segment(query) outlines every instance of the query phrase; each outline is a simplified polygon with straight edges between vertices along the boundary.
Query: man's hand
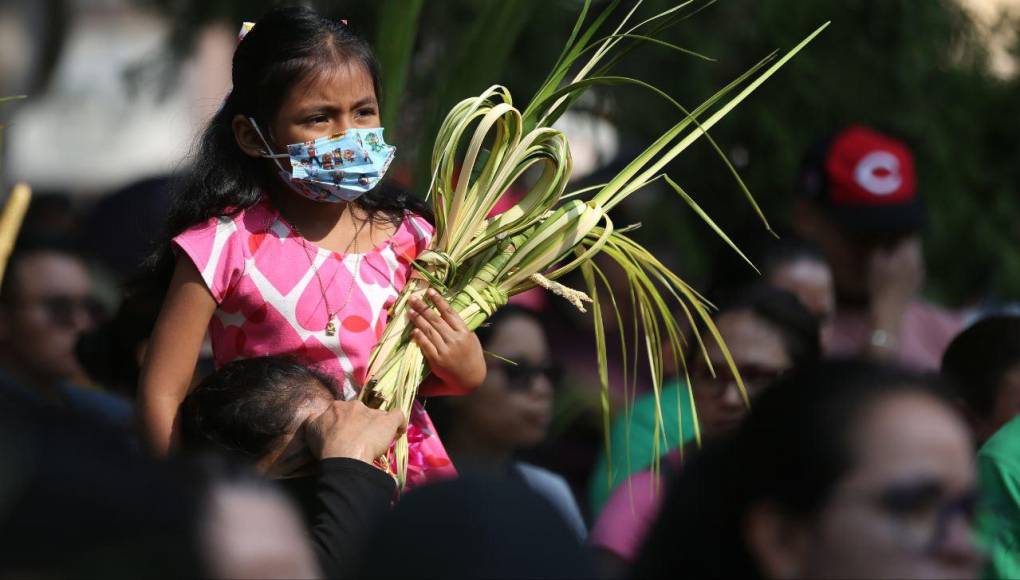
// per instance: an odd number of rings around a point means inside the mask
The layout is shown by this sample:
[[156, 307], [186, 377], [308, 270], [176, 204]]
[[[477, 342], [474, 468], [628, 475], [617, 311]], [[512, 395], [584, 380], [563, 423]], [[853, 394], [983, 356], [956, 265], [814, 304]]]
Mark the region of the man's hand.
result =
[[[897, 350], [903, 319], [908, 306], [918, 293], [923, 283], [924, 273], [923, 257], [920, 239], [914, 235], [903, 240], [890, 250], [878, 249], [870, 255], [868, 277], [870, 300], [870, 310], [873, 333], [871, 348], [877, 352]], [[874, 336], [885, 336], [889, 344], [876, 344]]]
[[312, 454], [318, 459], [350, 457], [370, 464], [377, 458], [385, 454], [394, 440], [406, 430], [405, 417], [399, 409], [385, 411], [369, 408], [358, 400], [350, 401], [335, 401], [322, 413], [305, 423], [305, 436]]
[[419, 346], [434, 375], [453, 391], [463, 393], [473, 391], [484, 381], [486, 374], [486, 366], [482, 349], [477, 336], [467, 328], [462, 319], [436, 291], [429, 290], [429, 296], [436, 308], [432, 309], [418, 297], [411, 298], [408, 315], [415, 328], [412, 332], [411, 338]]

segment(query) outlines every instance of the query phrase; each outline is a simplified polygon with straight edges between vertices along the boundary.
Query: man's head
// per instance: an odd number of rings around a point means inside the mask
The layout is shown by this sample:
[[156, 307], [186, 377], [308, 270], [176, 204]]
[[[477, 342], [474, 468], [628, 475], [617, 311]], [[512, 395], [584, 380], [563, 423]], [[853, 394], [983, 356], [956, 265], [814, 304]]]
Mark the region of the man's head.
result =
[[807, 310], [818, 319], [823, 351], [828, 349], [832, 337], [836, 305], [835, 292], [832, 271], [824, 256], [815, 245], [794, 235], [788, 235], [778, 239], [769, 239], [761, 244], [759, 253], [754, 260], [760, 269], [766, 283], [791, 293], [798, 297]]
[[868, 296], [868, 277], [870, 261], [876, 252], [892, 250], [906, 240], [917, 238], [925, 223], [925, 211], [918, 193], [912, 152], [904, 143], [863, 126], [853, 125], [813, 147], [805, 157], [798, 186], [799, 199], [795, 209], [795, 226], [799, 234], [820, 246], [831, 266], [841, 303], [866, 303]]
[[0, 294], [0, 349], [3, 365], [22, 379], [43, 386], [84, 377], [75, 355], [75, 345], [80, 335], [94, 326], [102, 314], [102, 307], [93, 294], [93, 284], [84, 259], [68, 241], [51, 239], [19, 240], [9, 261]]
[[976, 439], [980, 443], [992, 436], [1001, 426], [1020, 413], [1020, 316], [1003, 315], [986, 318], [976, 323], [957, 336], [948, 347], [942, 361], [942, 373], [955, 385]]
[[305, 441], [302, 428], [306, 421], [319, 415], [337, 398], [337, 389], [330, 378], [288, 359], [280, 357], [262, 357], [231, 362], [202, 381], [186, 398], [181, 409], [180, 428], [183, 449], [188, 452], [211, 450], [225, 453], [255, 464], [256, 469], [271, 477], [288, 477], [303, 474], [314, 460]]

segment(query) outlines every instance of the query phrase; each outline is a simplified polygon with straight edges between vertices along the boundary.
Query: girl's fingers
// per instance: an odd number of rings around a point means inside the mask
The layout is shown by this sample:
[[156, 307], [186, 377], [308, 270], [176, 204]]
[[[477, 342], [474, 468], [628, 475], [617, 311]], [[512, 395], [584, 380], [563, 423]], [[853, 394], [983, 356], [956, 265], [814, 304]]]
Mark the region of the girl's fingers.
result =
[[440, 343], [444, 341], [444, 336], [434, 325], [430, 319], [424, 315], [419, 313], [415, 313], [411, 317], [412, 322], [415, 326], [417, 330], [424, 337], [436, 344], [437, 348]]
[[443, 336], [434, 322], [437, 316], [429, 316], [427, 311], [423, 312], [412, 309], [408, 312], [408, 316], [414, 326], [429, 335], [435, 334], [435, 339], [442, 340]]
[[435, 305], [443, 320], [455, 331], [466, 331], [468, 330], [462, 319], [453, 309], [449, 304], [439, 293], [431, 289], [428, 292], [429, 296]]
[[416, 318], [427, 322], [430, 326], [438, 332], [442, 340], [447, 341], [454, 340], [456, 332], [438, 312], [428, 307], [422, 302], [421, 304], [422, 308], [414, 311], [417, 314]]
[[412, 332], [411, 339], [418, 345], [426, 359], [426, 360], [431, 361], [438, 359], [438, 352], [435, 345], [433, 343], [422, 330], [417, 328]]

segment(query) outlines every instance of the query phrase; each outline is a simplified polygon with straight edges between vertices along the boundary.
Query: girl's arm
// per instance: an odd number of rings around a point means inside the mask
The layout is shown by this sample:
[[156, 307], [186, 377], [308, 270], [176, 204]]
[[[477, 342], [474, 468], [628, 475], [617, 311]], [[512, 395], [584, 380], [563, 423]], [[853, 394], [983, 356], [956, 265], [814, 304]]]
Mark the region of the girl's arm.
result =
[[147, 440], [155, 453], [160, 456], [166, 456], [176, 433], [175, 426], [179, 408], [189, 389], [207, 327], [217, 305], [193, 263], [185, 256], [177, 260], [172, 280], [149, 342], [141, 375], [138, 403], [140, 416]]

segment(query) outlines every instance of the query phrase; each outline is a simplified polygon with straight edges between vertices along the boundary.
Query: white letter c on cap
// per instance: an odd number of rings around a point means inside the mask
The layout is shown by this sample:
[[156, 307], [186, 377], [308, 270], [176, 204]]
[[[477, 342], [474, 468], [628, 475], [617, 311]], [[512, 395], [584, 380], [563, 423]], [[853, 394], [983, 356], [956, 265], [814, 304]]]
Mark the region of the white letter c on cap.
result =
[[867, 191], [878, 196], [890, 195], [898, 190], [902, 184], [899, 159], [889, 151], [873, 151], [860, 160], [855, 168], [854, 175], [856, 182]]

